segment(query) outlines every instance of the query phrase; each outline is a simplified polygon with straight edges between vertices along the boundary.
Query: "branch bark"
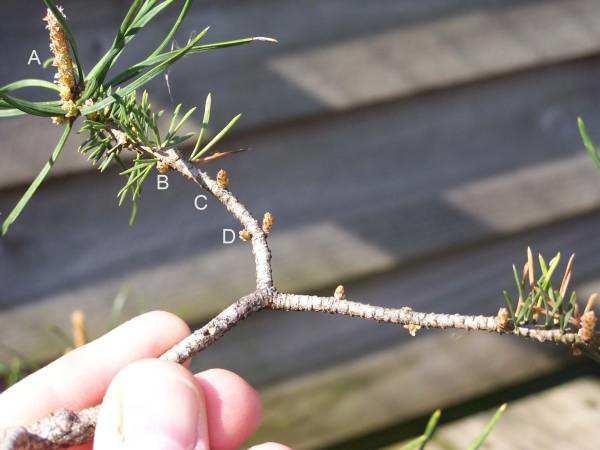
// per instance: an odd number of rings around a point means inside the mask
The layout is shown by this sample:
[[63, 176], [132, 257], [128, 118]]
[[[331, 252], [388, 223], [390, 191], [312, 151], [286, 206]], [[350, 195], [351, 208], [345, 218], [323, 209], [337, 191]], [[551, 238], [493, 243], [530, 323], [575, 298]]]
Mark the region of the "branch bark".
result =
[[[403, 325], [413, 334], [418, 328], [459, 329], [473, 331], [483, 331], [510, 334], [543, 342], [551, 342], [570, 345], [587, 345], [577, 333], [566, 333], [559, 330], [521, 327], [507, 328], [495, 316], [474, 316], [417, 312], [408, 307], [388, 308], [351, 301], [340, 298], [280, 293], [274, 288], [271, 265], [271, 255], [266, 234], [259, 223], [248, 210], [229, 190], [222, 187], [204, 171], [197, 167], [174, 148], [161, 149], [139, 146], [141, 150], [155, 157], [186, 178], [212, 194], [240, 223], [251, 235], [252, 252], [254, 256], [256, 272], [256, 290], [235, 302], [203, 326], [162, 355], [161, 359], [181, 363], [214, 343], [238, 323], [255, 312], [265, 309], [292, 311], [312, 311], [343, 315], [381, 322]], [[0, 450], [49, 450], [82, 444], [93, 439], [99, 405], [79, 412], [69, 411], [59, 411], [33, 424], [0, 432]], [[118, 137], [122, 132], [116, 129], [112, 131]]]

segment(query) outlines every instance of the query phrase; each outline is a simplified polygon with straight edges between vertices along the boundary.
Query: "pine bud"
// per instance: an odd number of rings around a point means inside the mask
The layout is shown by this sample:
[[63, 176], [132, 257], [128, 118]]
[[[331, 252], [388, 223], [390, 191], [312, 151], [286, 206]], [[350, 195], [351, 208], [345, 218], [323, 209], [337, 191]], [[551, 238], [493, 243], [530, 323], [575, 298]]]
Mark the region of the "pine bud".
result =
[[275, 220], [273, 215], [269, 212], [266, 212], [263, 217], [262, 229], [265, 234], [269, 234], [271, 230]]
[[171, 171], [171, 166], [167, 163], [161, 160], [159, 162], [158, 160], [156, 167], [158, 172], [162, 174], [165, 174]]
[[508, 309], [503, 307], [498, 310], [496, 321], [497, 319], [497, 324], [498, 330], [503, 331], [504, 331], [508, 330], [510, 317]]
[[420, 327], [422, 326], [414, 324], [410, 323], [411, 324], [404, 325], [404, 328], [408, 330], [409, 334], [413, 337], [415, 337], [417, 332], [418, 331], [422, 328]]
[[220, 169], [217, 174], [216, 180], [218, 185], [221, 189], [228, 189], [229, 185], [229, 177], [228, 173], [224, 169]]
[[342, 300], [346, 299], [345, 289], [343, 285], [338, 285], [334, 292], [334, 298], [338, 300]]
[[248, 230], [244, 229], [239, 232], [239, 235], [242, 240], [247, 242], [247, 241], [251, 240], [252, 236], [252, 235]]
[[76, 104], [73, 100], [65, 100], [67, 101], [63, 101], [61, 107], [64, 112], [65, 110], [65, 116], [68, 117], [75, 117], [79, 114], [79, 110]]
[[[87, 119], [95, 121], [99, 121], [100, 120], [100, 116], [99, 112], [94, 112], [87, 115], [86, 116]], [[94, 101], [91, 99], [87, 99], [84, 103], [85, 108], [86, 107], [90, 107], [94, 105]]]
[[586, 312], [581, 316], [580, 321], [580, 328], [578, 334], [584, 342], [589, 342], [594, 336], [597, 319], [594, 311], [591, 310]]

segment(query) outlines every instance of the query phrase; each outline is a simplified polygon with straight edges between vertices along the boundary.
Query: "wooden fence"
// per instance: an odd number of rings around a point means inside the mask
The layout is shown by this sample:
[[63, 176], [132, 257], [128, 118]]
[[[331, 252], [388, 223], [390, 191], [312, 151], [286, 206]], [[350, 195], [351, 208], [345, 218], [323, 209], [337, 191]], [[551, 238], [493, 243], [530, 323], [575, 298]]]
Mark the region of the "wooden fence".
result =
[[[271, 240], [276, 284], [286, 290], [327, 292], [344, 282], [350, 297], [388, 306], [409, 305], [415, 309], [467, 313], [493, 313], [501, 303], [500, 291], [511, 286], [511, 263], [522, 262], [527, 245], [546, 254], [577, 252], [575, 282], [582, 296], [600, 287], [600, 177], [582, 151], [574, 120], [579, 114], [587, 118], [592, 131], [600, 131], [600, 3], [592, 0], [552, 1], [429, 1], [417, 2], [335, 0], [319, 1], [198, 1], [180, 37], [211, 24], [211, 39], [271, 34], [281, 41], [277, 46], [261, 44], [188, 58], [169, 72], [170, 94], [163, 79], [152, 84], [151, 95], [157, 105], [170, 109], [174, 103], [197, 104], [212, 90], [216, 124], [223, 124], [238, 111], [246, 115], [226, 147], [252, 149], [221, 164], [231, 173], [233, 191], [257, 214], [268, 209], [278, 218]], [[0, 360], [9, 358], [13, 347], [42, 362], [60, 352], [63, 343], [52, 334], [51, 327], [67, 328], [69, 311], [79, 307], [87, 313], [93, 335], [106, 330], [116, 295], [126, 296], [125, 317], [154, 307], [170, 310], [199, 325], [253, 285], [253, 268], [246, 243], [221, 244], [222, 229], [237, 226], [213, 201], [204, 213], [193, 209], [195, 190], [172, 177], [168, 191], [145, 188], [137, 226], [127, 227], [128, 210], [116, 207], [115, 195], [122, 181], [115, 173], [98, 175], [78, 153], [68, 150], [52, 176], [8, 236], [0, 240]], [[234, 369], [261, 388], [265, 399], [265, 423], [257, 437], [283, 441], [297, 448], [319, 448], [356, 437], [559, 368], [567, 362], [565, 349], [529, 345], [515, 339], [423, 331], [411, 339], [403, 329], [314, 314], [262, 313], [254, 316], [194, 361], [196, 369], [218, 366]], [[0, 208], [4, 216], [44, 161], [58, 132], [42, 118], [1, 120]], [[22, 76], [51, 78], [51, 73], [26, 64], [30, 49], [47, 52], [40, 9], [20, 1], [6, 0], [0, 43], [5, 63], [0, 68], [0, 84]], [[64, 3], [88, 65], [106, 48], [127, 2], [82, 0]], [[136, 62], [152, 45], [154, 33], [147, 33], [123, 59]], [[173, 17], [164, 17], [156, 27], [165, 29]]]

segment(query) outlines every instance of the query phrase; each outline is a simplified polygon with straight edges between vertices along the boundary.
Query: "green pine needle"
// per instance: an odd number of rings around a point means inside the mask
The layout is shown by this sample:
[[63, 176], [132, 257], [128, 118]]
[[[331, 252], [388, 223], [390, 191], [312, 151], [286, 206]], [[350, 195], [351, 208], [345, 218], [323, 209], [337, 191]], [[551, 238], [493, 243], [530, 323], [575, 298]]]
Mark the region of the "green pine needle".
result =
[[600, 153], [596, 146], [593, 143], [589, 135], [585, 124], [581, 117], [578, 117], [577, 121], [580, 134], [585, 147], [589, 155], [594, 162], [599, 171], [600, 169]]
[[72, 129], [72, 124], [69, 122], [64, 128], [62, 135], [53, 152], [47, 162], [38, 175], [5, 220], [2, 226], [2, 235], [5, 235], [11, 226], [19, 216], [29, 201], [35, 193], [50, 171], [56, 161], [59, 157], [67, 141], [69, 135]]
[[441, 412], [438, 408], [431, 416], [426, 426], [424, 433], [420, 436], [410, 441], [406, 445], [402, 446], [400, 450], [420, 450], [424, 449], [427, 444], [431, 439], [433, 435], [437, 428], [441, 416]]
[[215, 145], [223, 138], [242, 116], [242, 114], [239, 114], [233, 118], [217, 135], [200, 150], [196, 152], [192, 155], [191, 160], [196, 160], [211, 149]]
[[192, 161], [196, 157], [203, 139], [204, 135], [207, 131], [210, 119], [212, 98], [210, 92], [206, 98], [202, 124], [199, 132], [198, 137], [190, 158]]
[[468, 450], [476, 450], [480, 449], [503, 414], [507, 408], [507, 404], [502, 404], [498, 409], [492, 418], [487, 424], [484, 429], [478, 437], [472, 442], [468, 448]]
[[[135, 219], [138, 208], [137, 204], [144, 182], [158, 162], [155, 158], [142, 159], [141, 155], [151, 148], [165, 148], [180, 145], [191, 138], [193, 134], [178, 134], [195, 111], [194, 106], [179, 118], [180, 106], [175, 110], [166, 137], [162, 140], [158, 122], [163, 112], [153, 112], [145, 91], [139, 100], [135, 93], [138, 89], [167, 70], [169, 66], [188, 54], [247, 44], [258, 41], [277, 42], [272, 38], [252, 37], [199, 45], [200, 40], [208, 33], [208, 27], [188, 41], [184, 48], [165, 51], [166, 47], [173, 41], [191, 7], [193, 0], [132, 0], [111, 45], [86, 76], [81, 65], [76, 41], [64, 15], [60, 12], [54, 0], [42, 0], [60, 24], [67, 36], [78, 76], [78, 87], [83, 91], [76, 100], [83, 122], [78, 132], [87, 135], [77, 150], [102, 172], [116, 164], [127, 181], [117, 195], [119, 205], [129, 198], [133, 203], [131, 222]], [[35, 79], [23, 79], [0, 87], [0, 117], [12, 117], [26, 115], [49, 117], [65, 117], [60, 100], [32, 101], [14, 96], [12, 92], [25, 88], [38, 88], [59, 92], [59, 87], [51, 82]], [[127, 68], [106, 83], [106, 76], [133, 38], [171, 5], [179, 5], [177, 17], [155, 48], [144, 60]], [[2, 229], [2, 234], [6, 233], [46, 177], [61, 153], [72, 128], [71, 120], [47, 163], [5, 220]], [[211, 107], [211, 97], [209, 93], [205, 104], [203, 122], [192, 155], [198, 157], [207, 152], [223, 138], [242, 115], [235, 116], [221, 131], [202, 147], [207, 134]], [[133, 151], [137, 153], [133, 163], [122, 155]], [[129, 83], [117, 89], [117, 84]], [[53, 63], [51, 57], [44, 65]]]

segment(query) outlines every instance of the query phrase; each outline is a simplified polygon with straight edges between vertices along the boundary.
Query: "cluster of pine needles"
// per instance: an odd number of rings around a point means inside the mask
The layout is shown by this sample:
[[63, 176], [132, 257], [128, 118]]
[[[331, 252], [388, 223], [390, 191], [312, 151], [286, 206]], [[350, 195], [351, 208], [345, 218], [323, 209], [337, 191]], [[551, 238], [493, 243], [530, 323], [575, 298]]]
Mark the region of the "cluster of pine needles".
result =
[[[555, 277], [558, 273], [558, 269], [562, 254], [558, 253], [548, 261], [540, 253], [535, 259], [532, 250], [527, 248], [527, 258], [521, 270], [513, 264], [513, 273], [516, 290], [516, 296], [512, 296], [509, 292], [503, 290], [503, 295], [507, 308], [502, 310], [507, 311], [512, 326], [536, 327], [544, 329], [559, 329], [563, 332], [576, 332], [584, 343], [590, 343], [596, 336], [596, 315], [593, 307], [599, 296], [595, 293], [590, 295], [584, 306], [580, 306], [576, 292], [569, 289], [572, 280], [575, 257], [574, 253], [569, 258], [559, 284], [555, 284]], [[580, 353], [581, 347], [574, 347], [574, 353]]]
[[[125, 185], [117, 194], [120, 205], [129, 197], [133, 204], [131, 223], [134, 219], [142, 187], [154, 167], [161, 171], [160, 163], [144, 149], [166, 149], [185, 143], [197, 133], [178, 134], [194, 111], [195, 107], [180, 116], [181, 104], [176, 107], [167, 131], [161, 135], [159, 122], [162, 112], [153, 112], [146, 91], [138, 94], [143, 86], [165, 72], [171, 65], [187, 55], [258, 42], [276, 42], [273, 38], [254, 37], [204, 44], [200, 43], [208, 31], [208, 27], [193, 36], [180, 48], [172, 48], [175, 37], [190, 9], [193, 0], [133, 0], [110, 47], [89, 71], [82, 66], [75, 39], [63, 10], [52, 0], [42, 0], [47, 9], [46, 21], [49, 32], [50, 46], [53, 56], [49, 61], [57, 70], [54, 82], [38, 79], [24, 79], [0, 87], [0, 118], [26, 115], [48, 117], [63, 128], [62, 134], [44, 167], [2, 224], [2, 234], [5, 234], [26, 206], [59, 158], [72, 131], [74, 122], [81, 117], [84, 122], [79, 132], [88, 134], [79, 151], [102, 171], [115, 165], [126, 178]], [[156, 48], [140, 61], [109, 77], [111, 70], [130, 42], [157, 17], [175, 3], [180, 4], [179, 14]], [[208, 141], [211, 95], [206, 99], [201, 129], [197, 134], [195, 146], [189, 157], [192, 162], [201, 163], [214, 160], [231, 152], [217, 152], [206, 155], [233, 126], [240, 116], [235, 117]], [[38, 88], [53, 94], [56, 98], [43, 101], [31, 101], [12, 94], [26, 88]]]

